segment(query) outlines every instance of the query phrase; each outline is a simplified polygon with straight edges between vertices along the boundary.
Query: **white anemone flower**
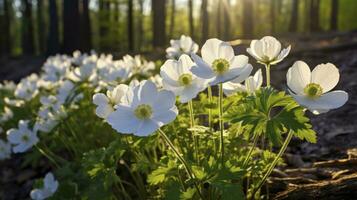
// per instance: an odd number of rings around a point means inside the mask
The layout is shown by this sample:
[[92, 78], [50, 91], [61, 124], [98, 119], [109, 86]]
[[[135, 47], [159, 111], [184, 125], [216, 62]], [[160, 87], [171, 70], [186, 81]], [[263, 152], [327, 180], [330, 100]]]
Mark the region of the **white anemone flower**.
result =
[[35, 74], [31, 74], [31, 75], [25, 78], [23, 78], [17, 86], [14, 93], [16, 97], [27, 101], [31, 100], [34, 97], [38, 94], [38, 87], [37, 83], [39, 79], [39, 77]]
[[207, 81], [196, 76], [190, 71], [191, 67], [195, 65], [189, 56], [184, 54], [180, 56], [178, 61], [170, 59], [166, 61], [163, 65], [160, 70], [160, 74], [163, 79], [163, 87], [167, 90], [172, 91], [175, 95], [180, 97], [180, 102], [185, 103], [196, 97], [198, 93], [205, 89], [207, 86]]
[[290, 90], [291, 94], [298, 103], [306, 108], [315, 114], [325, 113], [332, 109], [335, 109], [340, 107], [346, 103], [348, 99], [348, 94], [344, 91], [338, 90], [330, 92], [337, 84], [339, 80], [340, 75], [338, 70], [333, 64], [329, 63], [317, 65], [311, 73], [309, 66], [305, 62], [301, 61], [296, 61], [291, 68], [290, 67], [287, 73], [287, 84]]
[[10, 158], [11, 152], [11, 144], [7, 142], [0, 139], [0, 160], [4, 160], [5, 159]]
[[154, 75], [156, 76], [152, 76], [148, 79], [151, 81], [159, 88], [162, 88], [163, 86], [163, 81], [162, 77], [158, 74]]
[[180, 39], [176, 40], [170, 40], [170, 44], [171, 46], [166, 49], [167, 57], [168, 58], [175, 59], [179, 58], [182, 54], [186, 54], [190, 55], [192, 53], [197, 53], [197, 52], [199, 48], [198, 44], [193, 41], [191, 37], [183, 35], [181, 35]]
[[263, 81], [262, 72], [260, 68], [254, 75], [255, 76], [250, 76], [244, 80], [244, 85], [240, 83], [235, 83], [231, 81], [223, 84], [223, 91], [227, 96], [231, 95], [236, 92], [241, 91], [252, 93], [260, 89], [261, 86]]
[[25, 152], [28, 150], [39, 141], [39, 140], [35, 131], [29, 129], [28, 120], [20, 120], [18, 125], [18, 129], [13, 128], [7, 131], [7, 138], [9, 142], [13, 145], [13, 152], [16, 153], [20, 153]]
[[47, 173], [43, 180], [43, 187], [38, 189], [33, 189], [30, 194], [31, 199], [38, 200], [42, 200], [46, 199], [50, 197], [57, 191], [59, 184], [57, 180], [55, 179], [54, 175], [50, 172], [48, 173]]
[[196, 65], [191, 68], [192, 73], [201, 78], [209, 79], [209, 85], [215, 85], [229, 81], [233, 80], [242, 74], [248, 65], [248, 57], [244, 55], [235, 56], [234, 51], [232, 47], [229, 43], [214, 38], [206, 41], [201, 50], [202, 58], [201, 58], [195, 54], [191, 54], [192, 57]]
[[280, 62], [289, 54], [291, 48], [290, 44], [286, 49], [281, 50], [281, 43], [275, 38], [271, 36], [266, 36], [259, 40], [252, 40], [250, 46], [247, 50], [248, 53], [253, 57], [260, 63], [265, 64], [274, 65]]
[[175, 96], [172, 92], [165, 90], [158, 91], [154, 83], [150, 81], [143, 81], [138, 85], [134, 89], [130, 88], [124, 97], [123, 103], [118, 105], [116, 110], [109, 115], [107, 119], [108, 123], [117, 131], [121, 133], [132, 133], [139, 136], [146, 136], [154, 132], [160, 127], [173, 121], [176, 117], [178, 113], [178, 109], [175, 105]]
[[6, 122], [7, 121], [13, 118], [14, 115], [12, 111], [9, 107], [5, 106], [4, 108], [4, 112], [2, 113], [0, 113], [0, 123]]
[[106, 95], [102, 93], [98, 93], [93, 95], [93, 103], [97, 106], [96, 111], [96, 115], [101, 118], [106, 119], [110, 113], [111, 114], [114, 111], [117, 105], [121, 103], [124, 96], [128, 90], [129, 88], [128, 86], [124, 84], [120, 84], [112, 90], [108, 90]]

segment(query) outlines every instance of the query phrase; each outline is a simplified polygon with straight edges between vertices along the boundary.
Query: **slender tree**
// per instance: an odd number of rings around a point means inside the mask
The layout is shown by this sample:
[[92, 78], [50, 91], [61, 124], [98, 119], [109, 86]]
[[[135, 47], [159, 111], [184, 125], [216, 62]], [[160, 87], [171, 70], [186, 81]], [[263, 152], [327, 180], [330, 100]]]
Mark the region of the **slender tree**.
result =
[[128, 47], [129, 51], [133, 51], [134, 49], [134, 32], [133, 27], [134, 29], [133, 22], [133, 2], [132, 0], [128, 0], [127, 20], [128, 42]]
[[144, 36], [144, 32], [143, 34], [144, 29], [143, 27], [144, 11], [144, 0], [138, 0], [139, 2], [139, 11], [140, 15], [138, 21], [138, 35], [137, 33], [138, 37], [138, 47], [140, 51], [141, 49], [143, 44]]
[[77, 0], [63, 0], [63, 47], [63, 52], [69, 54], [78, 49], [80, 49], [80, 33], [80, 22], [79, 5], [79, 1]]
[[218, 0], [217, 3], [217, 8], [216, 23], [217, 36], [220, 38], [222, 37], [222, 26], [221, 28], [222, 23], [221, 19], [222, 13], [222, 0]]
[[165, 21], [166, 13], [166, 0], [152, 0], [152, 4], [153, 22], [153, 46], [156, 47], [163, 47], [166, 43], [166, 25]]
[[293, 0], [292, 2], [292, 6], [291, 10], [292, 9], [290, 21], [289, 28], [289, 32], [295, 32], [297, 31], [298, 21], [298, 12], [299, 4], [299, 0]]
[[11, 21], [10, 12], [13, 4], [9, 3], [9, 0], [4, 0], [3, 3], [4, 15], [3, 19], [4, 29], [4, 34], [3, 38], [4, 38], [3, 42], [4, 46], [4, 54], [7, 55], [11, 55], [12, 51], [11, 41]]
[[276, 30], [275, 31], [276, 18], [276, 14], [275, 16], [276, 10], [276, 0], [270, 0], [270, 11], [271, 27], [271, 33], [274, 34]]
[[46, 42], [45, 33], [45, 25], [43, 12], [44, 7], [44, 3], [43, 0], [37, 0], [37, 23], [38, 41], [38, 49], [40, 54], [42, 54], [45, 50], [45, 40]]
[[224, 5], [223, 8], [224, 12], [223, 13], [224, 20], [223, 24], [224, 28], [223, 27], [224, 33], [224, 39], [227, 40], [231, 39], [231, 27], [230, 12], [231, 14], [230, 9], [231, 5], [230, 4], [230, 0], [222, 0], [224, 1], [223, 4]]
[[321, 30], [320, 29], [319, 18], [320, 0], [310, 0], [310, 31], [312, 32]]
[[243, 37], [247, 38], [251, 38], [253, 35], [253, 28], [254, 30], [253, 21], [253, 1], [249, 0], [244, 0], [243, 3]]
[[59, 40], [58, 22], [57, 5], [56, 0], [49, 0], [49, 26], [47, 48], [47, 55], [53, 55], [59, 52], [60, 47]]
[[22, 0], [22, 46], [23, 54], [29, 55], [34, 54], [34, 31], [32, 15], [32, 1], [30, 0]]
[[189, 18], [189, 25], [190, 35], [193, 39], [194, 37], [194, 26], [193, 11], [193, 0], [188, 0], [188, 4]]
[[207, 8], [208, 4], [208, 0], [202, 0], [201, 9], [201, 17], [202, 25], [202, 29], [201, 34], [202, 32], [201, 39], [201, 44], [203, 44], [208, 38], [209, 25], [208, 22], [208, 12]]
[[339, 1], [337, 0], [331, 0], [331, 6], [330, 23], [330, 30], [336, 31], [337, 29], [338, 31], [338, 19]]
[[91, 0], [83, 0], [81, 6], [81, 15], [80, 19], [81, 21], [81, 36], [80, 40], [81, 44], [81, 50], [85, 52], [89, 52], [90, 51], [92, 47], [91, 34], [92, 33], [91, 28], [90, 16], [89, 9], [89, 1]]
[[107, 50], [108, 50], [108, 46], [109, 44], [107, 41], [108, 36], [109, 38], [110, 28], [109, 30], [110, 18], [110, 2], [106, 0], [99, 0], [99, 33], [101, 37], [100, 38], [100, 48], [102, 51]]

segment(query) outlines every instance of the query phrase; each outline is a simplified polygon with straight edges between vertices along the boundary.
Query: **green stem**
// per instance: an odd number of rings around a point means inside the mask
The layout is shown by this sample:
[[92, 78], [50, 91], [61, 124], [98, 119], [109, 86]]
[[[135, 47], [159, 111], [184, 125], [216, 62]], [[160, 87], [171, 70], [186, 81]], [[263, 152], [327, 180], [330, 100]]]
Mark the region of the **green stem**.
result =
[[195, 187], [201, 199], [204, 199], [203, 196], [200, 191], [198, 184], [196, 183], [195, 176], [192, 170], [189, 165], [188, 165], [186, 161], [181, 155], [172, 143], [171, 141], [165, 133], [160, 129], [159, 128], [159, 132], [162, 137], [165, 141], [170, 147], [171, 149], [174, 153], [178, 160], [183, 164], [186, 171], [188, 175], [193, 181]]
[[60, 168], [60, 167], [56, 160], [47, 152], [43, 149], [41, 148], [37, 145], [35, 145], [36, 149], [43, 155], [53, 163], [56, 167], [56, 168]]
[[[211, 108], [209, 108], [208, 113], [208, 119], [209, 127], [212, 131], [212, 112]], [[210, 106], [211, 106], [212, 102], [212, 90], [211, 86], [208, 86], [208, 98]]]
[[224, 165], [224, 131], [223, 114], [223, 85], [221, 82], [219, 85], [219, 116], [220, 134], [220, 144], [221, 160], [222, 168]]
[[257, 144], [258, 138], [259, 138], [257, 133], [255, 133], [253, 137], [253, 145], [249, 151], [247, 156], [243, 164], [243, 168], [245, 168], [248, 163], [249, 160], [251, 156], [253, 151], [255, 148]]
[[251, 197], [254, 198], [255, 193], [260, 189], [265, 182], [266, 180], [270, 175], [278, 162], [280, 158], [285, 151], [293, 135], [293, 133], [294, 132], [290, 131], [281, 148], [278, 154], [271, 165], [268, 169], [266, 173], [260, 182], [259, 181], [258, 187], [257, 187], [254, 189], [252, 194]]
[[[197, 163], [199, 163], [199, 152], [198, 154], [199, 148], [199, 143], [197, 135], [196, 136], [194, 132], [193, 131], [193, 136], [195, 148], [195, 155]], [[188, 103], [189, 111], [190, 115], [191, 127], [192, 129], [195, 125], [193, 109], [193, 104], [191, 99]]]
[[268, 63], [269, 64], [265, 64], [266, 72], [266, 86], [269, 87], [270, 85], [270, 64]]

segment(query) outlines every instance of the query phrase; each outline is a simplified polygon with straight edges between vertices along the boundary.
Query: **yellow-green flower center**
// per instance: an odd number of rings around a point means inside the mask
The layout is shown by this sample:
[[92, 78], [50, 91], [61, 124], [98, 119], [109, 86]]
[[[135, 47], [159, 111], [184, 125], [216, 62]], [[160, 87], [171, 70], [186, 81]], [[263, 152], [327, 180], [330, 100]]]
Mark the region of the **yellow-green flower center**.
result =
[[22, 141], [27, 142], [28, 142], [30, 138], [29, 137], [28, 135], [24, 135], [21, 137]]
[[322, 88], [319, 84], [313, 83], [308, 84], [304, 89], [304, 92], [308, 97], [313, 98], [321, 96], [323, 92]]
[[220, 75], [221, 74], [226, 73], [224, 72], [228, 71], [230, 65], [228, 61], [225, 59], [217, 59], [213, 61], [212, 65], [214, 72]]
[[192, 80], [192, 75], [190, 74], [185, 73], [183, 74], [179, 77], [178, 81], [181, 86], [186, 86], [191, 84]]
[[152, 110], [151, 106], [146, 104], [144, 104], [137, 106], [137, 107], [134, 112], [136, 117], [143, 120], [148, 119], [150, 118], [152, 114]]

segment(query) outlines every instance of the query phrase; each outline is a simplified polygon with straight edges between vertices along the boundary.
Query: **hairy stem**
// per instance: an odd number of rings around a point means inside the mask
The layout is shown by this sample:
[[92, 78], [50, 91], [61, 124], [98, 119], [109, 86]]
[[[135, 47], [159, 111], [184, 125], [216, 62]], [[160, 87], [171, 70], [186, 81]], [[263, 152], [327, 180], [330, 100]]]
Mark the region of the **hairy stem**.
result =
[[[193, 131], [193, 136], [195, 149], [195, 155], [197, 163], [199, 163], [199, 143], [197, 135], [194, 134], [194, 133]], [[191, 99], [188, 103], [189, 111], [190, 115], [191, 127], [192, 129], [195, 125], [193, 109], [193, 104]]]
[[221, 160], [222, 168], [224, 165], [224, 131], [223, 114], [223, 85], [221, 82], [219, 85], [219, 116], [220, 134], [220, 144]]
[[268, 169], [266, 173], [262, 179], [259, 183], [257, 187], [254, 189], [252, 194], [251, 197], [254, 198], [255, 193], [260, 189], [265, 182], [266, 180], [270, 175], [278, 162], [278, 161], [282, 155], [285, 151], [293, 135], [293, 133], [294, 132], [290, 131], [281, 148], [278, 154], [271, 165]]
[[270, 64], [268, 63], [269, 64], [265, 64], [266, 72], [266, 86], [269, 87], [270, 85]]
[[253, 151], [255, 148], [257, 144], [258, 138], [259, 138], [257, 133], [255, 133], [253, 137], [253, 145], [250, 149], [246, 158], [243, 164], [243, 168], [245, 168], [248, 163]]
[[170, 147], [171, 149], [174, 153], [178, 160], [183, 164], [186, 171], [188, 175], [193, 181], [195, 187], [201, 199], [204, 199], [202, 194], [201, 193], [198, 185], [195, 179], [195, 176], [192, 170], [185, 160], [178, 151], [173, 144], [166, 134], [160, 129], [159, 128], [159, 132], [162, 137], [165, 141]]
[[[209, 127], [212, 131], [212, 112], [211, 108], [209, 108], [208, 113], [208, 119]], [[211, 106], [212, 100], [212, 90], [211, 86], [208, 86], [208, 97], [209, 103]]]

